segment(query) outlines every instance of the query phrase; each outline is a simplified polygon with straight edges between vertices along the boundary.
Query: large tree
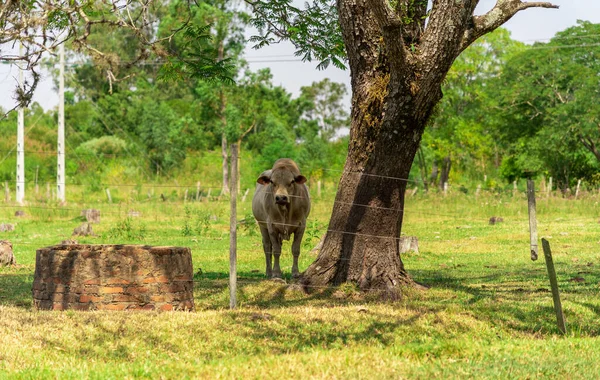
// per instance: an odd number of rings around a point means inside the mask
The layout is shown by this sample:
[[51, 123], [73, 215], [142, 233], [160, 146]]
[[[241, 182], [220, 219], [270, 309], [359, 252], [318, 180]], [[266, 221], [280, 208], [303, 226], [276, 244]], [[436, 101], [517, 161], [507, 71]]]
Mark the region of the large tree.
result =
[[[478, 0], [433, 0], [431, 9], [427, 9], [428, 1], [410, 0], [338, 0], [336, 5], [351, 77], [352, 105], [350, 140], [348, 154], [324, 244], [316, 261], [303, 273], [302, 284], [307, 288], [354, 282], [362, 289], [380, 291], [392, 298], [399, 297], [402, 284], [413, 284], [400, 258], [398, 243], [402, 225], [406, 182], [425, 127], [434, 107], [442, 97], [441, 85], [452, 64], [459, 54], [479, 37], [496, 29], [518, 12], [531, 7], [558, 8], [548, 2], [524, 2], [517, 0], [498, 0], [490, 11], [480, 16], [474, 15]], [[301, 45], [298, 53], [309, 52], [316, 46], [316, 57], [325, 52], [309, 29], [300, 27], [296, 20], [309, 19], [316, 13], [314, 9], [296, 13], [286, 0], [271, 2], [254, 2], [258, 15], [278, 17], [278, 21], [260, 25], [266, 32], [260, 42], [267, 43], [287, 34], [291, 38], [297, 35], [308, 37], [310, 44], [306, 49]], [[315, 7], [327, 10], [327, 1], [315, 1]], [[288, 7], [287, 12], [275, 7], [273, 3]]]

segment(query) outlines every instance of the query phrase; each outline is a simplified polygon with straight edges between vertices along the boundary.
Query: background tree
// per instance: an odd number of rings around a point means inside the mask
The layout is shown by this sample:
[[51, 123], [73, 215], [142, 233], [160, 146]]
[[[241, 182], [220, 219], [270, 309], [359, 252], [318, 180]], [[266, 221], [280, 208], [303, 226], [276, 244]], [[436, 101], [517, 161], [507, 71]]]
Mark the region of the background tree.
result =
[[329, 141], [335, 137], [337, 132], [342, 128], [349, 126], [349, 116], [344, 106], [343, 102], [347, 92], [346, 86], [342, 83], [333, 82], [326, 78], [319, 82], [315, 82], [308, 86], [301, 87], [301, 97], [305, 98], [307, 106], [303, 111], [303, 118], [309, 121], [315, 121], [318, 128], [318, 134], [323, 140]]
[[600, 70], [600, 25], [587, 22], [580, 23], [559, 33], [547, 44], [539, 43], [508, 60], [498, 81], [496, 97], [501, 100], [500, 111], [504, 128], [499, 129], [499, 138], [508, 146], [508, 155], [502, 164], [502, 173], [507, 179], [529, 176], [544, 172], [555, 178], [558, 184], [564, 191], [580, 178], [590, 179], [600, 166], [600, 155], [598, 149], [600, 142], [600, 107], [598, 102], [600, 82], [597, 74]]
[[[169, 11], [169, 16], [165, 18], [164, 25], [180, 25], [185, 19], [189, 18], [191, 23], [199, 27], [209, 24], [211, 39], [204, 42], [205, 46], [195, 46], [196, 50], [204, 50], [202, 56], [206, 56], [217, 62], [232, 62], [237, 61], [245, 45], [243, 33], [249, 17], [231, 2], [224, 0], [212, 0], [199, 3], [194, 7], [190, 7], [186, 1], [176, 1], [170, 4]], [[228, 102], [226, 94], [228, 86], [233, 85], [233, 81], [228, 81], [219, 84], [220, 94], [214, 111], [220, 119], [222, 166], [222, 185], [221, 192], [225, 194], [229, 193], [228, 150], [227, 130], [228, 126], [227, 115]], [[170, 41], [169, 51], [175, 51], [182, 50], [185, 45], [176, 38]], [[195, 57], [196, 52], [191, 55], [191, 59]], [[205, 65], [201, 64], [200, 69]]]
[[505, 62], [511, 57], [525, 49], [524, 44], [511, 39], [508, 30], [500, 28], [489, 34], [483, 36], [465, 50], [454, 62], [442, 86], [444, 96], [436, 108], [427, 128], [424, 133], [421, 146], [423, 153], [419, 163], [422, 167], [422, 180], [426, 183], [442, 186], [449, 179], [451, 165], [472, 178], [481, 178], [486, 172], [486, 167], [493, 163], [500, 152], [496, 140], [496, 129], [501, 127], [497, 121], [499, 114], [491, 110], [497, 108], [498, 99], [491, 86], [498, 84], [498, 78]]

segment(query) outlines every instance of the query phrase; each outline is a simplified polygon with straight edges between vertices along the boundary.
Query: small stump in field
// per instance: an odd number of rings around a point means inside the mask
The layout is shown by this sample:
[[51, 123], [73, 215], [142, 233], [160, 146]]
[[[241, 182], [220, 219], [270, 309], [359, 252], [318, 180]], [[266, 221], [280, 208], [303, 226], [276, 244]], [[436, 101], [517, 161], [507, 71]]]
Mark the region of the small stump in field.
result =
[[185, 310], [194, 311], [193, 288], [193, 271], [190, 248], [180, 247], [157, 247], [137, 245], [105, 245], [64, 244], [37, 249], [33, 293], [34, 308], [45, 310]]

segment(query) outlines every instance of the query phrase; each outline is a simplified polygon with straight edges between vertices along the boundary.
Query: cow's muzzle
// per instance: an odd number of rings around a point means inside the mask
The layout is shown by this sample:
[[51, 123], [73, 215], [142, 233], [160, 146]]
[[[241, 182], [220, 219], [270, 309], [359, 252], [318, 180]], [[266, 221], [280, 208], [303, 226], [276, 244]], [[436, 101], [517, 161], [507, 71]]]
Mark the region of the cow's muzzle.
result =
[[275, 202], [279, 205], [285, 205], [289, 204], [289, 200], [288, 196], [284, 195], [276, 195], [275, 198]]

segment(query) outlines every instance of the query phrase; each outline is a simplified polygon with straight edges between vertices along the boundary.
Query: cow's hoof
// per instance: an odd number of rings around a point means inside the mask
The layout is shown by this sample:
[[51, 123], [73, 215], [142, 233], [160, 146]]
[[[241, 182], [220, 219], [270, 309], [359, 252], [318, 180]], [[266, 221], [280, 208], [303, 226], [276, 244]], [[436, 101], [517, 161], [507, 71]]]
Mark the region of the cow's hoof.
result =
[[273, 271], [271, 277], [272, 278], [283, 278], [282, 272], [280, 271]]

